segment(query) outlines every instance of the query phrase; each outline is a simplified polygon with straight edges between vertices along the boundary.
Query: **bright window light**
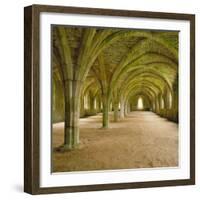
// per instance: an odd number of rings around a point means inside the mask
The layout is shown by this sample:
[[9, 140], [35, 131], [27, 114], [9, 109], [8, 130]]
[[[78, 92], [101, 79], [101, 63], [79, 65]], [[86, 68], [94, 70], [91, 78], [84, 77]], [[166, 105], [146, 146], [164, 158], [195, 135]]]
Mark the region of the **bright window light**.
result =
[[143, 109], [143, 100], [140, 96], [140, 98], [138, 98], [138, 102], [137, 107], [139, 109]]
[[97, 108], [97, 104], [96, 99], [95, 97], [94, 104], [94, 109], [96, 109]]
[[88, 109], [88, 96], [86, 94], [84, 97], [84, 109]]

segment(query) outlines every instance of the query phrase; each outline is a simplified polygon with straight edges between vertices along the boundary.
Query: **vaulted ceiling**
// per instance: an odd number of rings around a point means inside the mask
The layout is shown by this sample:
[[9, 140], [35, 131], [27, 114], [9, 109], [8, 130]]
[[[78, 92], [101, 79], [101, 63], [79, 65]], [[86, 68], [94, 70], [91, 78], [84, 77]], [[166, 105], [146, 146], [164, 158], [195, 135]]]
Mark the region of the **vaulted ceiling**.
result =
[[[177, 91], [178, 71], [178, 32], [170, 31], [161, 31], [139, 30], [111, 28], [69, 27], [55, 26], [53, 28], [53, 69], [54, 75], [58, 80], [76, 78], [83, 82], [82, 91], [83, 95], [89, 91], [95, 95], [107, 94], [111, 100], [115, 98], [120, 98], [120, 96], [128, 100], [133, 100], [134, 96], [138, 98], [138, 94], [151, 101], [154, 102], [158, 95], [165, 95], [169, 93], [173, 96], [174, 86]], [[63, 68], [63, 63], [66, 64], [67, 68]], [[73, 68], [74, 72], [69, 68]]]

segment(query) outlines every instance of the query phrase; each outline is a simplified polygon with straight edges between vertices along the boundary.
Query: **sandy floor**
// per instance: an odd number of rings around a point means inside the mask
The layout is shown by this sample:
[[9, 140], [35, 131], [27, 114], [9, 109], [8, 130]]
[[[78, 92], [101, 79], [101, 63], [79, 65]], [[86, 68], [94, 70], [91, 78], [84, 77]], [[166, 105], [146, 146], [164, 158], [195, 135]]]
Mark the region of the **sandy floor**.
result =
[[[54, 151], [53, 154], [53, 172], [92, 170], [136, 168], [150, 168], [155, 167], [178, 166], [178, 126], [176, 123], [170, 122], [165, 119], [158, 116], [151, 112], [132, 112], [129, 116], [122, 121], [115, 123], [111, 121], [109, 129], [101, 129], [101, 115], [93, 116], [88, 118], [80, 119], [80, 139], [81, 143], [79, 148], [75, 150], [63, 153]], [[60, 146], [63, 142], [63, 131], [64, 123], [58, 123], [53, 125], [53, 146], [55, 147]]]

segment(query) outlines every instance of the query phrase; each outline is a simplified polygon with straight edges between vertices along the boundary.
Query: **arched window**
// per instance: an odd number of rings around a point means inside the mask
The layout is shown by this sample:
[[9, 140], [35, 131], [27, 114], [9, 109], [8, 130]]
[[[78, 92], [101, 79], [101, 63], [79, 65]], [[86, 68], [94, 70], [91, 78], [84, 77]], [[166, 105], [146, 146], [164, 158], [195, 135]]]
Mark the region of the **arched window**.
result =
[[172, 107], [172, 96], [170, 92], [169, 94], [169, 109], [173, 108]]
[[110, 104], [110, 110], [112, 110], [112, 101]]
[[139, 110], [143, 109], [143, 100], [140, 96], [138, 99], [137, 107]]
[[84, 98], [84, 109], [88, 109], [88, 95], [85, 95]]
[[164, 101], [162, 97], [161, 98], [161, 109], [164, 109]]

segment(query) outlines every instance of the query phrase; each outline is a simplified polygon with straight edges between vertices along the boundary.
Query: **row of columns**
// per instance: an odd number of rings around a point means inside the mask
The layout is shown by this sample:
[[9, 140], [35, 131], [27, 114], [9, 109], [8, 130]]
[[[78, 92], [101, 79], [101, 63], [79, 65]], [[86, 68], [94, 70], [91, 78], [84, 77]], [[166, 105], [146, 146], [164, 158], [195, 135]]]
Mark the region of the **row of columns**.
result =
[[176, 122], [178, 122], [178, 94], [176, 90], [172, 92], [174, 93], [172, 94], [168, 93], [163, 95], [162, 94], [158, 95], [158, 96], [155, 100], [153, 107], [153, 111], [162, 117], [167, 118], [169, 120]]
[[[112, 100], [112, 101], [108, 99], [106, 95], [105, 95], [94, 97], [90, 95], [86, 94], [85, 96], [81, 98], [81, 107], [80, 109], [81, 113], [81, 117], [85, 117], [89, 115], [94, 115], [98, 113], [102, 112], [102, 127], [104, 128], [108, 128], [109, 126], [109, 112], [113, 111], [113, 121], [116, 122], [120, 120], [120, 119], [124, 119], [124, 117], [131, 111], [130, 104], [127, 102], [126, 104], [125, 101], [122, 97], [120, 100], [121, 101], [116, 101], [116, 99]], [[95, 105], [96, 103], [96, 107]]]
[[[64, 96], [59, 98], [53, 97], [54, 104], [53, 112], [56, 112], [56, 109], [61, 108], [61, 104], [65, 106], [63, 120], [65, 119], [65, 127], [64, 148], [69, 149], [75, 148], [79, 143], [79, 120], [80, 116], [86, 116], [88, 111], [90, 115], [94, 115], [99, 112], [102, 112], [102, 128], [109, 128], [109, 111], [113, 111], [113, 118], [114, 122], [116, 122], [123, 119], [127, 116], [129, 112], [134, 110], [131, 104], [131, 99], [126, 100], [123, 96], [119, 97], [114, 96], [110, 100], [106, 94], [93, 95], [90, 93], [81, 96], [80, 87], [80, 81], [74, 81], [66, 80], [64, 86]], [[178, 122], [178, 91], [174, 85], [173, 95], [166, 91], [164, 94], [158, 94], [156, 98], [151, 102], [146, 101], [144, 105], [154, 112], [158, 114], [162, 117], [168, 118], [170, 120]], [[61, 86], [56, 83], [54, 86], [60, 88]], [[63, 97], [63, 101], [59, 100]]]
[[[80, 105], [82, 105], [82, 113], [84, 113], [83, 109], [91, 114], [89, 115], [93, 115], [99, 112], [102, 112], [103, 117], [102, 122], [102, 127], [107, 128], [108, 128], [109, 124], [109, 111], [113, 111], [113, 121], [116, 122], [125, 117], [131, 111], [138, 110], [137, 105], [137, 101], [139, 97], [135, 98], [135, 101], [130, 102], [125, 100], [121, 96], [121, 99], [117, 101], [118, 100], [114, 99], [111, 101], [107, 100], [106, 95], [101, 97], [96, 98], [92, 97], [91, 99], [87, 97], [87, 105], [89, 106], [84, 106], [85, 102]], [[178, 100], [177, 102], [178, 96], [176, 92], [174, 92], [173, 96], [168, 92], [167, 92], [163, 94], [159, 94], [154, 100], [154, 102], [149, 102], [147, 99], [143, 98], [143, 102], [144, 106], [143, 110], [150, 110], [158, 114], [162, 117], [168, 118], [168, 119], [173, 121], [178, 122]], [[97, 105], [99, 105], [94, 107], [94, 103], [95, 101]]]

